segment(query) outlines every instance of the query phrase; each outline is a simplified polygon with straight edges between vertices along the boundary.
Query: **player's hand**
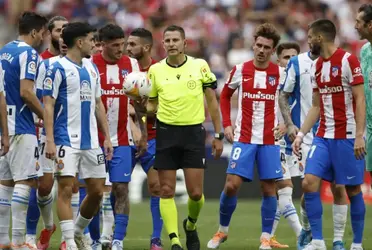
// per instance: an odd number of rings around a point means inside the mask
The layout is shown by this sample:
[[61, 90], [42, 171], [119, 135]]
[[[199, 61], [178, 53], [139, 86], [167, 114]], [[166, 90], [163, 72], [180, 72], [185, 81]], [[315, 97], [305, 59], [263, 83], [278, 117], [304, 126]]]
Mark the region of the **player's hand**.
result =
[[231, 126], [229, 126], [225, 128], [224, 131], [224, 135], [228, 142], [233, 143], [234, 138], [234, 134], [233, 127]]
[[293, 124], [291, 125], [289, 125], [287, 129], [287, 133], [288, 137], [290, 140], [291, 141], [293, 142], [296, 138], [298, 131], [299, 133], [299, 128]]
[[9, 140], [9, 136], [3, 136], [5, 135], [1, 136], [1, 145], [0, 156], [3, 156], [7, 154], [9, 150], [10, 145]]
[[141, 137], [138, 143], [137, 147], [137, 151], [135, 157], [137, 158], [143, 155], [147, 150], [147, 136], [141, 136]]
[[38, 119], [36, 123], [35, 121], [35, 126], [38, 127], [43, 127], [44, 125], [43, 120], [42, 119]]
[[282, 138], [287, 132], [287, 129], [284, 123], [279, 123], [274, 129], [273, 127], [274, 135], [275, 139], [278, 140]]
[[113, 152], [113, 147], [110, 139], [105, 139], [104, 142], [104, 151], [107, 162], [108, 161], [112, 160]]
[[297, 135], [292, 145], [292, 149], [294, 154], [297, 156], [301, 155], [300, 154], [300, 149], [303, 139], [302, 137], [298, 136]]
[[46, 158], [50, 159], [54, 161], [56, 160], [56, 146], [54, 142], [55, 141], [47, 141], [46, 143], [45, 150], [45, 154]]
[[218, 139], [214, 139], [212, 142], [212, 155], [213, 155], [215, 159], [219, 159], [223, 151], [223, 141]]
[[365, 142], [364, 138], [361, 136], [359, 136], [355, 138], [354, 147], [354, 152], [356, 159], [361, 160], [365, 157], [366, 153]]

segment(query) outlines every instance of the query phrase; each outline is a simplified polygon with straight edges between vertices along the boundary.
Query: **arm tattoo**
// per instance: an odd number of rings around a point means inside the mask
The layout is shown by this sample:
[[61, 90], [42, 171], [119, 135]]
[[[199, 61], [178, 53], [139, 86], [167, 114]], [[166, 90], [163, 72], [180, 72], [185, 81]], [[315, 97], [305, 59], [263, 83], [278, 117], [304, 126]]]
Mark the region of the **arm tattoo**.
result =
[[279, 106], [286, 126], [292, 125], [293, 123], [291, 116], [291, 112], [288, 100], [290, 93], [284, 92], [285, 91], [280, 91], [279, 98]]

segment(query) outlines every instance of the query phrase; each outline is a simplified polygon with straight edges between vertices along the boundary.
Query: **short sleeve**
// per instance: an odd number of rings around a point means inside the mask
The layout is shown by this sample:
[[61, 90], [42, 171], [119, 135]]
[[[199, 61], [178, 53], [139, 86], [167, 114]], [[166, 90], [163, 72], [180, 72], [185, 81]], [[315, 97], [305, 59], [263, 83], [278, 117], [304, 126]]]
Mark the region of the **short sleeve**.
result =
[[58, 97], [59, 89], [63, 79], [62, 73], [60, 68], [59, 68], [52, 65], [47, 69], [47, 72], [43, 81], [43, 96], [51, 96], [56, 99]]
[[36, 94], [39, 100], [40, 98], [41, 100], [43, 93], [42, 95], [43, 87], [43, 82], [45, 78], [46, 72], [46, 65], [44, 61], [42, 61], [39, 65], [37, 69], [35, 80], [36, 90]]
[[298, 66], [298, 60], [296, 57], [292, 57], [286, 67], [285, 72], [285, 77], [283, 81], [280, 85], [280, 90], [281, 90], [288, 93], [292, 93], [294, 90], [294, 89], [296, 82], [296, 77], [298, 73], [298, 69], [296, 69], [296, 61], [294, 60], [297, 60], [297, 68]]
[[230, 70], [229, 76], [225, 84], [226, 85], [231, 89], [236, 89], [240, 86], [242, 78], [242, 69], [243, 65], [241, 64], [234, 66], [231, 71]]
[[0, 63], [0, 92], [3, 92], [4, 90], [4, 73], [1, 62]]
[[203, 61], [202, 62], [200, 70], [202, 77], [203, 88], [209, 88], [216, 89], [217, 87], [217, 80], [216, 76], [212, 73], [208, 64], [205, 60], [199, 59]]
[[150, 92], [149, 97], [150, 99], [154, 99], [158, 97], [157, 82], [156, 84], [155, 73], [155, 67], [151, 66], [148, 72], [148, 76], [150, 81], [151, 81], [152, 88]]
[[137, 60], [133, 58], [130, 58], [132, 70], [132, 72], [139, 72], [140, 70], [139, 64]]
[[19, 58], [20, 72], [20, 80], [26, 79], [30, 80], [35, 81], [36, 71], [37, 73], [37, 67], [40, 59], [38, 53], [33, 49], [29, 49], [20, 54]]
[[345, 63], [348, 70], [346, 70], [346, 75], [348, 82], [350, 85], [354, 85], [363, 84], [364, 82], [362, 71], [360, 65], [360, 63], [357, 57], [356, 56], [351, 54], [348, 58], [347, 56], [347, 62]]

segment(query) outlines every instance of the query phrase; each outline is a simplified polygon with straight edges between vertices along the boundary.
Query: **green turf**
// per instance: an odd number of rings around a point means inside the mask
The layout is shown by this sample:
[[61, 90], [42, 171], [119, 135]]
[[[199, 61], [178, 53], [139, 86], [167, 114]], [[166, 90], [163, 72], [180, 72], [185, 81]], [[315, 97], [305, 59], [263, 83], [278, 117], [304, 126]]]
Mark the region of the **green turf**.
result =
[[[246, 201], [239, 201], [231, 222], [228, 241], [222, 244], [220, 249], [237, 250], [254, 249], [258, 249], [261, 228], [260, 209], [260, 201]], [[138, 250], [149, 249], [149, 239], [152, 230], [151, 219], [151, 215], [148, 202], [131, 206], [131, 211], [127, 235], [124, 241], [124, 249], [129, 249]], [[206, 202], [198, 222], [198, 230], [201, 241], [201, 249], [207, 249], [206, 244], [216, 231], [218, 227], [219, 213], [218, 215], [219, 201], [214, 201], [206, 200]], [[289, 244], [292, 249], [296, 249], [296, 240], [294, 234], [288, 225], [284, 218], [282, 218], [278, 227], [277, 234], [277, 239], [282, 243]], [[324, 234], [328, 248], [331, 249], [333, 234], [332, 209], [332, 205], [324, 205], [323, 226], [324, 230]], [[372, 249], [372, 224], [367, 222], [372, 221], [372, 215], [367, 206], [367, 211], [363, 245], [365, 250]], [[182, 243], [185, 244], [184, 234], [182, 229], [181, 222], [187, 215], [187, 207], [184, 205], [178, 205], [179, 217], [179, 225]], [[348, 223], [346, 228], [344, 240], [348, 250], [352, 240], [352, 232], [348, 215]], [[60, 230], [58, 226], [57, 232], [53, 235], [51, 249], [58, 249], [60, 241]], [[169, 241], [163, 229], [163, 235], [164, 249], [169, 249]], [[300, 208], [297, 202], [295, 207]]]

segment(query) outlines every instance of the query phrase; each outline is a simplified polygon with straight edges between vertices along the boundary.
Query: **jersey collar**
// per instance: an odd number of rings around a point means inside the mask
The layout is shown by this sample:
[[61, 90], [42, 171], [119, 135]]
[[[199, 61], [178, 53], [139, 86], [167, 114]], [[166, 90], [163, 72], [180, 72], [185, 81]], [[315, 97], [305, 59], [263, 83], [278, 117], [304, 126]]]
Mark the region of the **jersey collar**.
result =
[[166, 61], [167, 65], [173, 68], [179, 68], [185, 64], [188, 60], [188, 56], [186, 55], [185, 55], [186, 60], [181, 64], [177, 66], [169, 64], [167, 59], [168, 59], [167, 57]]

